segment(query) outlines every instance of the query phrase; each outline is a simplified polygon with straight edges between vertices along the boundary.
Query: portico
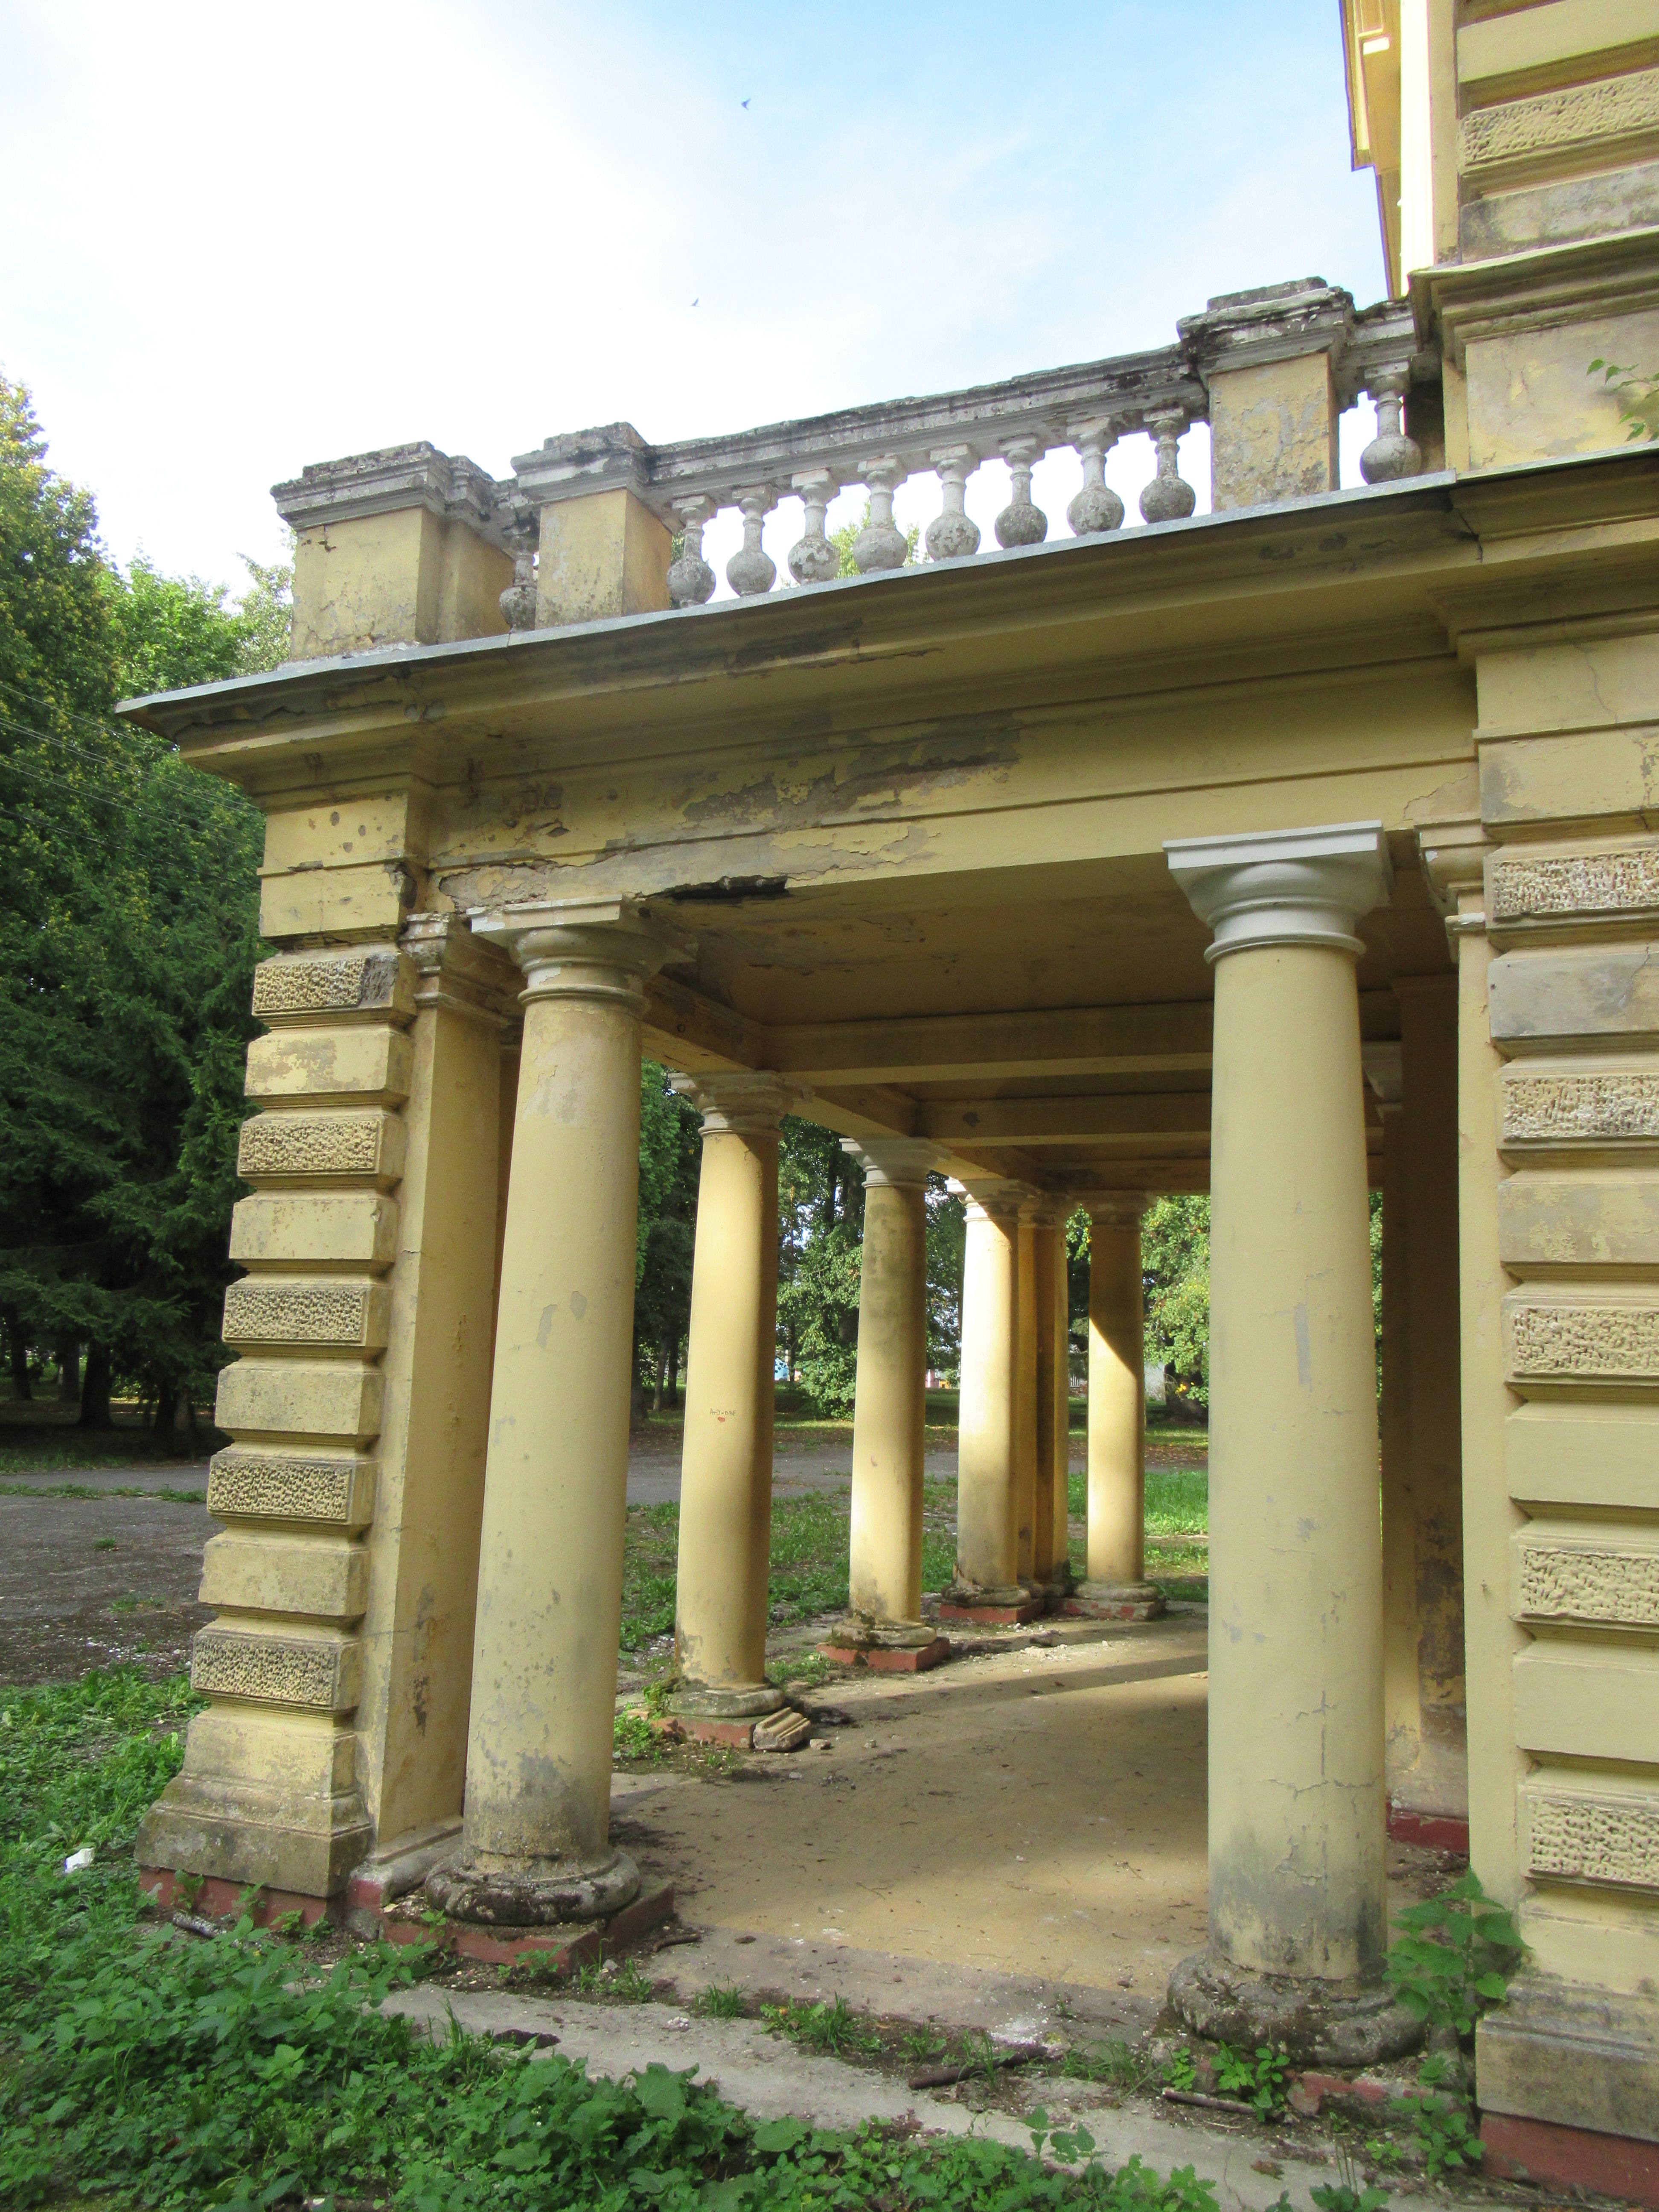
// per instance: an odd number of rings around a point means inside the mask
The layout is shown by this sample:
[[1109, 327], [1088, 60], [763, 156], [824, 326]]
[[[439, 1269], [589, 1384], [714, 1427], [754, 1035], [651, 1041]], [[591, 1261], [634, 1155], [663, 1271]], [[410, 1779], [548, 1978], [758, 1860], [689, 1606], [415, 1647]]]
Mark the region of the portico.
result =
[[[1480, 2037], [1480, 2092], [1513, 2157], [1570, 2179], [1584, 2142], [1656, 2143], [1655, 1389], [1653, 688], [1659, 463], [1578, 392], [1589, 356], [1654, 344], [1649, 231], [1585, 237], [1565, 202], [1544, 246], [1489, 236], [1507, 191], [1474, 128], [1427, 166], [1462, 208], [1396, 207], [1393, 240], [1440, 237], [1404, 300], [1365, 311], [1316, 280], [1214, 301], [1158, 351], [720, 439], [653, 448], [624, 425], [547, 441], [501, 482], [425, 447], [313, 469], [282, 495], [301, 532], [295, 661], [276, 673], [138, 703], [132, 712], [266, 811], [262, 968], [231, 1290], [206, 1594], [222, 1612], [196, 1649], [204, 1711], [139, 1844], [144, 1864], [335, 1899], [371, 1854], [432, 1851], [431, 1895], [453, 1915], [516, 1925], [604, 1917], [638, 1880], [609, 1831], [641, 1055], [672, 1069], [703, 1115], [675, 1641], [682, 1721], [754, 1744], [793, 1723], [765, 1667], [777, 1126], [789, 1112], [841, 1137], [866, 1177], [848, 1611], [829, 1646], [866, 1670], [928, 1670], [953, 1632], [1056, 1609], [1136, 1632], [1157, 1613], [1142, 1545], [1139, 1218], [1159, 1194], [1211, 1194], [1212, 1404], [1207, 1936], [1170, 1984], [1190, 2026], [1356, 2063], [1412, 2036], [1381, 1992], [1387, 1831], [1466, 1823], [1480, 1879], [1519, 1913], [1533, 1964]], [[930, 1173], [966, 1197], [956, 1573], [933, 1625], [921, 1606], [923, 1202]], [[1090, 1218], [1087, 1574], [1073, 1589], [1066, 1554], [1065, 1223]], [[891, 496], [914, 476], [939, 481], [931, 561], [907, 566]], [[1529, 9], [1481, 17], [1466, 48], [1489, 115], [1512, 82], [1490, 58]], [[988, 461], [1009, 472], [997, 551], [981, 551], [963, 487]], [[1361, 486], [1337, 482], [1337, 421], [1365, 392], [1378, 411]], [[872, 503], [847, 579], [830, 562], [828, 500], [861, 484]], [[1075, 453], [1067, 539], [1032, 501], [1035, 459]], [[1127, 529], [1103, 456], [1138, 437], [1154, 471]], [[1180, 441], [1200, 417], [1212, 432], [1212, 513], [1197, 517]], [[720, 508], [745, 518], [724, 601], [700, 546]], [[1384, 1192], [1381, 1376], [1371, 1295], [1369, 1190]]]

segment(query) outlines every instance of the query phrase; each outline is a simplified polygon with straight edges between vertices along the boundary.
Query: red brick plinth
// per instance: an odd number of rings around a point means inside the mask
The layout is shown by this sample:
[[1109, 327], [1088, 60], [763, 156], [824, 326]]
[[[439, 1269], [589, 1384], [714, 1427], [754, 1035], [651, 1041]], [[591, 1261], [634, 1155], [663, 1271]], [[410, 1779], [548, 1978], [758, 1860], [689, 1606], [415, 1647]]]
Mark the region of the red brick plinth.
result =
[[1015, 1605], [995, 1605], [983, 1606], [957, 1604], [942, 1601], [938, 1609], [939, 1619], [989, 1626], [1023, 1625], [1041, 1615], [1046, 1609], [1043, 1600], [1031, 1599]]
[[[483, 1963], [500, 1964], [532, 1954], [550, 1954], [553, 1971], [562, 1973], [624, 1954], [651, 1929], [673, 1917], [675, 1896], [671, 1884], [651, 1886], [607, 1920], [571, 1927], [491, 1928], [447, 1919], [427, 1921], [401, 1915], [379, 1902], [379, 1885], [365, 1881], [330, 1899], [270, 1889], [255, 1890], [218, 1878], [207, 1878], [195, 1887], [189, 1911], [204, 1919], [225, 1920], [231, 1926], [244, 1911], [258, 1926], [266, 1926], [295, 1911], [307, 1927], [325, 1917], [338, 1923], [350, 1913], [353, 1924], [363, 1929], [366, 1917], [382, 1939], [398, 1945], [431, 1943]], [[163, 1914], [184, 1908], [179, 1876], [170, 1869], [141, 1868], [140, 1886]]]
[[185, 1910], [204, 1919], [228, 1920], [232, 1925], [245, 1913], [257, 1926], [266, 1927], [294, 1912], [299, 1912], [302, 1926], [309, 1927], [324, 1917], [337, 1922], [343, 1917], [345, 1901], [343, 1895], [330, 1899], [270, 1888], [259, 1888], [212, 1876], [198, 1881], [167, 1869], [140, 1867], [139, 1886], [162, 1914]]
[[1059, 1609], [1064, 1616], [1106, 1620], [1143, 1621], [1163, 1618], [1166, 1608], [1163, 1597], [1137, 1600], [1100, 1600], [1073, 1595], [1065, 1598]]
[[1389, 1809], [1387, 1829], [1390, 1839], [1401, 1844], [1449, 1851], [1465, 1857], [1469, 1856], [1469, 1827], [1467, 1817], [1420, 1811], [1391, 1803]]
[[1646, 2207], [1659, 2208], [1659, 2143], [1526, 2118], [1490, 2113], [1482, 2116], [1480, 2135], [1484, 2150], [1483, 2172], [1497, 2179], [1533, 2181], [1551, 2187], [1587, 2190]]
[[817, 1647], [822, 1655], [838, 1665], [866, 1668], [870, 1671], [902, 1673], [927, 1671], [943, 1663], [950, 1657], [951, 1648], [948, 1638], [940, 1637], [921, 1647], [850, 1646], [826, 1644]]

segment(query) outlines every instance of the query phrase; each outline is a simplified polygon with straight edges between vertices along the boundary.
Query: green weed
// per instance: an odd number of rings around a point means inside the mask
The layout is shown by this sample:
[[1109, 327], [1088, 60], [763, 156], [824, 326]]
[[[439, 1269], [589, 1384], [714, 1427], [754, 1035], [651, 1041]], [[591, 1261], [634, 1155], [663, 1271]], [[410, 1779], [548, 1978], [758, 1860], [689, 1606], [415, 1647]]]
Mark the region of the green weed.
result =
[[738, 1984], [709, 1985], [696, 1994], [689, 2008], [696, 2014], [705, 2018], [735, 2019], [747, 2017], [750, 2001], [746, 1991]]
[[1141, 2087], [1150, 2075], [1150, 2062], [1125, 2039], [1113, 2037], [1094, 2045], [1073, 2045], [1066, 2050], [1058, 2069], [1063, 2077], [1109, 2085], [1127, 2095]]
[[1438, 1896], [1403, 1911], [1393, 1924], [1401, 1933], [1388, 1955], [1387, 1974], [1402, 2003], [1430, 2027], [1448, 2027], [1467, 2042], [1481, 2012], [1506, 1998], [1508, 1980], [1518, 1966], [1526, 1948], [1508, 1911], [1486, 1897], [1473, 1869]]
[[879, 2056], [884, 2048], [882, 2038], [872, 2024], [837, 1995], [832, 2001], [811, 2003], [792, 2001], [762, 2007], [762, 2017], [769, 2027], [811, 2051], [841, 2057], [870, 2058]]
[[647, 1713], [637, 1708], [624, 1708], [616, 1713], [613, 1726], [613, 1750], [616, 1756], [654, 1762], [661, 1761], [667, 1754], [664, 1741], [653, 1728]]
[[1282, 2048], [1277, 2051], [1266, 2044], [1255, 2047], [1253, 2052], [1240, 2051], [1224, 2043], [1218, 2046], [1214, 2066], [1218, 2094], [1250, 2104], [1263, 2118], [1270, 2118], [1284, 2106], [1289, 2061]]

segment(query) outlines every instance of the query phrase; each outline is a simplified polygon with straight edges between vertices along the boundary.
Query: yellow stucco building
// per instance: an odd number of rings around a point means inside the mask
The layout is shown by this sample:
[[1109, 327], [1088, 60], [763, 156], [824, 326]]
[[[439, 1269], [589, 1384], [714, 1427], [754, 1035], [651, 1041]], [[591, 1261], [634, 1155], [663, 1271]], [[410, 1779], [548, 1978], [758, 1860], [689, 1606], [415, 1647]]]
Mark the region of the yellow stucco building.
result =
[[[1393, 299], [1365, 312], [1317, 279], [1212, 301], [1164, 349], [959, 392], [665, 447], [619, 424], [546, 441], [502, 481], [421, 445], [310, 469], [278, 495], [299, 535], [291, 663], [128, 709], [265, 810], [262, 967], [234, 1231], [213, 1510], [194, 1681], [211, 1699], [139, 1844], [147, 1865], [331, 1899], [370, 1867], [421, 1862], [452, 1914], [514, 1925], [621, 1909], [639, 1876], [607, 1834], [623, 1523], [640, 1055], [681, 1072], [705, 1115], [678, 1578], [683, 1710], [729, 1728], [787, 1726], [764, 1676], [778, 1119], [804, 1113], [848, 1140], [869, 1183], [848, 1642], [922, 1664], [937, 1639], [921, 1607], [921, 1182], [944, 1171], [969, 1194], [957, 1577], [946, 1610], [1006, 1619], [1048, 1603], [1133, 1619], [1155, 1605], [1140, 1557], [1139, 1209], [1152, 1193], [1213, 1195], [1209, 1948], [1172, 1985], [1192, 2025], [1244, 2017], [1337, 2058], [1386, 2046], [1384, 1836], [1461, 1832], [1487, 1892], [1516, 1907], [1529, 1960], [1477, 2047], [1486, 2142], [1509, 2165], [1659, 2202], [1659, 448], [1631, 444], [1593, 358], [1659, 371], [1659, 6], [1648, 0], [1344, 0], [1355, 159], [1375, 168]], [[1079, 1202], [1094, 1216], [1087, 1580], [1065, 1566], [1063, 1218]], [[911, 475], [939, 480], [927, 562], [906, 566], [890, 498]], [[823, 509], [849, 483], [871, 493], [855, 578], [838, 580]], [[981, 550], [962, 488], [988, 458], [1012, 471], [997, 550]], [[1033, 461], [1070, 447], [1079, 461], [1067, 537], [1030, 502]], [[1384, 1190], [1384, 1359], [1379, 1435], [1367, 1236], [1367, 1187]], [[1125, 528], [1103, 455], [1146, 437], [1145, 526]], [[1337, 422], [1363, 395], [1377, 410], [1362, 485], [1338, 483]], [[746, 521], [720, 602], [700, 542], [722, 507]], [[1209, 422], [1214, 512], [1194, 517], [1179, 441]], [[799, 501], [792, 588], [776, 588], [763, 520]]]

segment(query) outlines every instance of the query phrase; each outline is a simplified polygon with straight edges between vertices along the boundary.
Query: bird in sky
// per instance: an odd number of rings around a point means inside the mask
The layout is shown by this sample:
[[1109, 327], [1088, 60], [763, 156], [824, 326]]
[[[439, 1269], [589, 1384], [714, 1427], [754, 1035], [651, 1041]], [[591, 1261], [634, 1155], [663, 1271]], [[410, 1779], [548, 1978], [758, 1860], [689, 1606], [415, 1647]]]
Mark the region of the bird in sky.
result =
[[750, 100], [748, 97], [740, 101], [740, 106], [746, 110], [750, 106]]
[[695, 298], [690, 304], [694, 308], [697, 307], [699, 303], [699, 298]]

